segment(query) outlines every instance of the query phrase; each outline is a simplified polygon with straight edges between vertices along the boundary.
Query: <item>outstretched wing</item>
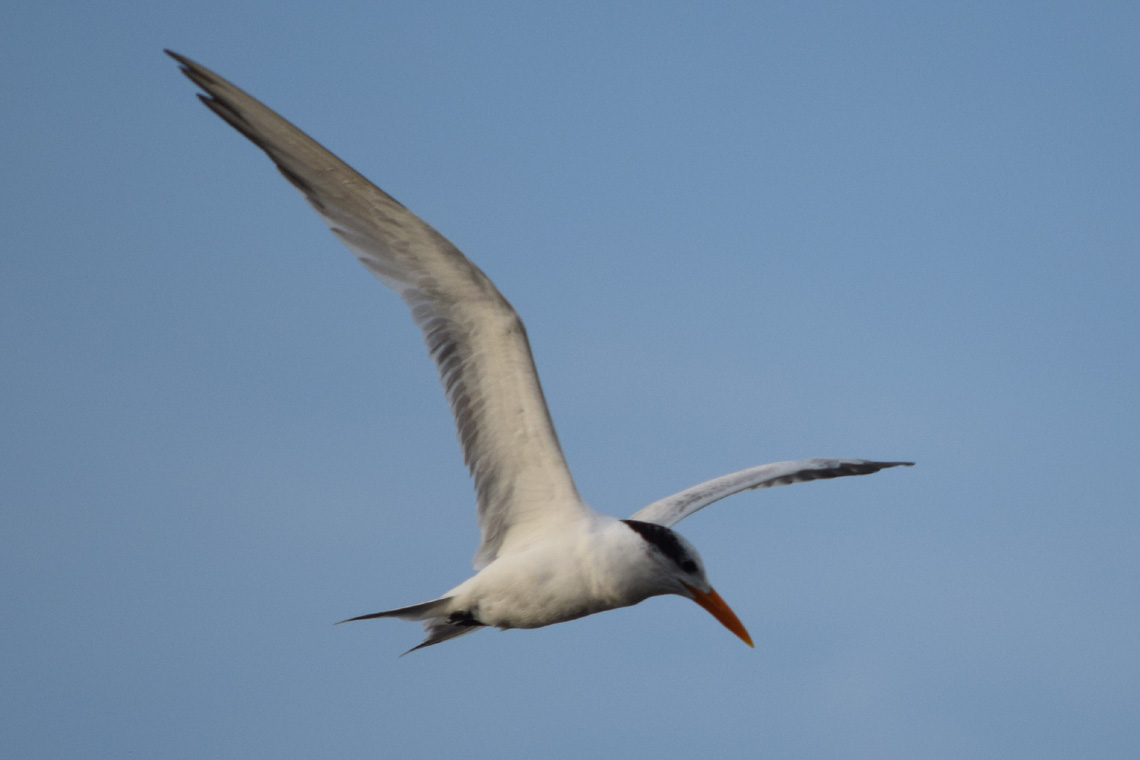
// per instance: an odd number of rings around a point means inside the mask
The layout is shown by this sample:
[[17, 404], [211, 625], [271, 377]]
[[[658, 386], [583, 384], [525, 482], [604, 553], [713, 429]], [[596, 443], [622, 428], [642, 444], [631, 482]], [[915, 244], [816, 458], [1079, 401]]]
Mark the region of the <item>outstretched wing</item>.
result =
[[474, 561], [479, 568], [494, 558], [513, 531], [525, 532], [555, 522], [579, 518], [584, 510], [567, 467], [548, 412], [521, 319], [488, 278], [451, 243], [406, 208], [268, 107], [211, 71], [182, 56], [165, 51], [181, 64], [183, 73], [208, 94], [198, 96], [214, 112], [264, 151], [350, 250], [383, 283], [397, 292], [410, 308], [437, 368], [454, 416], [464, 459], [474, 479], [482, 540]]
[[710, 504], [738, 492], [822, 479], [875, 473], [882, 469], [898, 466], [912, 466], [913, 462], [879, 462], [855, 459], [815, 459], [771, 463], [743, 470], [707, 481], [650, 504], [633, 514], [629, 519], [652, 523], [669, 527]]

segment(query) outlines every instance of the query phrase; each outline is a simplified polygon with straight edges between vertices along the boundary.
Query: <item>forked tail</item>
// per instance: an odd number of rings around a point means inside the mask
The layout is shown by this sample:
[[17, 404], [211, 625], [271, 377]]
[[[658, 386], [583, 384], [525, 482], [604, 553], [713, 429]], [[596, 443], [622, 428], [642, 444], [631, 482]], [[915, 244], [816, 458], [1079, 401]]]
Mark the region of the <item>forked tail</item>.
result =
[[477, 630], [485, 625], [474, 618], [471, 613], [462, 611], [452, 611], [452, 597], [445, 597], [406, 607], [359, 616], [340, 621], [337, 624], [362, 620], [389, 617], [412, 621], [422, 621], [426, 636], [422, 643], [404, 653], [406, 654]]

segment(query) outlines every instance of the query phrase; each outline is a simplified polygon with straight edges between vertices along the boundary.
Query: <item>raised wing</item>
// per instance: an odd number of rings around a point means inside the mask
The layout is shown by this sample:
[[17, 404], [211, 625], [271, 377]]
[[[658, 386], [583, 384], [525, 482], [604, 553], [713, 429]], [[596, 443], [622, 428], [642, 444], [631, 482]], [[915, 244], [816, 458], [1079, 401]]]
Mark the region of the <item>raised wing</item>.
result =
[[480, 568], [496, 556], [514, 530], [519, 534], [564, 520], [578, 519], [587, 508], [581, 503], [558, 442], [543, 395], [523, 325], [516, 312], [483, 273], [439, 233], [293, 125], [248, 94], [207, 69], [182, 56], [165, 51], [181, 64], [183, 73], [208, 94], [198, 96], [214, 112], [268, 154], [284, 176], [298, 188], [331, 229], [375, 276], [400, 295], [410, 308], [437, 368], [453, 413], [464, 458], [474, 480], [482, 540], [474, 561]]
[[738, 492], [822, 479], [875, 473], [882, 469], [898, 466], [912, 466], [913, 462], [879, 462], [855, 459], [815, 459], [771, 463], [743, 470], [707, 481], [650, 504], [633, 514], [629, 519], [652, 523], [669, 527], [710, 504]]

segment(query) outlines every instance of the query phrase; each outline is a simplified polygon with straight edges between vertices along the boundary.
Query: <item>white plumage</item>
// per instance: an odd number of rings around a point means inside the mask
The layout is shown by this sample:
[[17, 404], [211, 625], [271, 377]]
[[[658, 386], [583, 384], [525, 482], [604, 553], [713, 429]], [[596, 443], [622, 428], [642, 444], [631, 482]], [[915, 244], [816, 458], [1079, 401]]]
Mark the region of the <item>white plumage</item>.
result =
[[473, 562], [478, 573], [433, 601], [350, 619], [393, 617], [423, 621], [428, 636], [416, 650], [483, 627], [534, 628], [636, 603], [655, 595], [678, 594], [695, 600], [751, 646], [747, 631], [707, 581], [702, 561], [691, 544], [668, 527], [710, 503], [740, 491], [831, 477], [866, 474], [910, 462], [876, 462], [853, 459], [815, 459], [762, 465], [708, 481], [644, 507], [626, 521], [595, 513], [580, 498], [563, 456], [546, 405], [521, 319], [488, 278], [442, 235], [283, 118], [240, 89], [195, 62], [168, 51], [189, 78], [208, 94], [199, 96], [208, 107], [264, 151], [359, 260], [407, 303], [437, 366], [455, 421], [464, 459], [474, 479], [481, 540]]

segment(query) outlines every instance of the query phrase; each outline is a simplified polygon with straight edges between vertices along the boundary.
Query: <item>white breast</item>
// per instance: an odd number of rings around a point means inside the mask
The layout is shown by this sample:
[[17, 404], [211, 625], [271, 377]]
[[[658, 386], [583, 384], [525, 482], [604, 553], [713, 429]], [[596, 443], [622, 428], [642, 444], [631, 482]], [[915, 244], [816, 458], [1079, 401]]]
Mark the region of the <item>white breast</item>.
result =
[[632, 605], [665, 590], [656, 590], [645, 577], [651, 570], [644, 541], [619, 520], [601, 515], [595, 515], [578, 529], [565, 530], [542, 538], [494, 560], [476, 575], [444, 595], [454, 599], [453, 609], [469, 612], [484, 624], [501, 628], [536, 628], [619, 607]]

